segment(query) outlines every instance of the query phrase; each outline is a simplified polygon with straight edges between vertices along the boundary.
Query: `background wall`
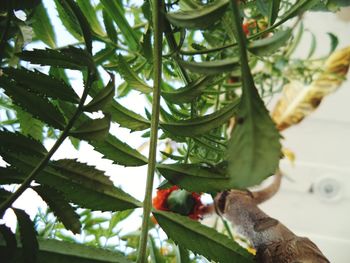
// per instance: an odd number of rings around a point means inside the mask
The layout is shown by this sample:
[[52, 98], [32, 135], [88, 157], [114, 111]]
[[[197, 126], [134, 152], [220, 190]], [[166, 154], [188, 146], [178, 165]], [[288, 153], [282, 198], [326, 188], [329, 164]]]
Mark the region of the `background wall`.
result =
[[[283, 179], [281, 191], [271, 200], [261, 206], [264, 211], [283, 222], [287, 226], [300, 235], [307, 236], [314, 241], [330, 260], [335, 263], [347, 263], [350, 259], [350, 155], [350, 82], [348, 79], [339, 90], [325, 98], [316, 112], [299, 124], [286, 130], [283, 134], [284, 138], [283, 145], [293, 151], [297, 158], [294, 166], [288, 161], [282, 162], [282, 170], [287, 175]], [[328, 50], [329, 42], [326, 32], [332, 32], [339, 37], [339, 48], [350, 45], [350, 8], [344, 8], [338, 15], [322, 13], [311, 13], [305, 17], [305, 27], [316, 34], [317, 40], [317, 54], [325, 55]], [[302, 45], [298, 51], [296, 56], [302, 56], [306, 54], [310, 45], [310, 39], [305, 38]]]

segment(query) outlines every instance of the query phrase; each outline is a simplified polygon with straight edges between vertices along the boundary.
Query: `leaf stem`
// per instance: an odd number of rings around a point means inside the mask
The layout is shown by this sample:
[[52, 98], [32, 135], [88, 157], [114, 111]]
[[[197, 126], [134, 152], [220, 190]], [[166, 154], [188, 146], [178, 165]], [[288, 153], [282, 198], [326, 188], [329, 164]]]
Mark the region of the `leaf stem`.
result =
[[158, 135], [159, 116], [160, 108], [160, 91], [161, 87], [162, 65], [162, 21], [163, 21], [161, 13], [163, 6], [163, 0], [152, 0], [152, 10], [154, 37], [154, 43], [153, 52], [154, 56], [153, 60], [154, 70], [154, 84], [153, 91], [152, 110], [151, 127], [150, 144], [148, 166], [145, 197], [143, 204], [143, 216], [139, 250], [137, 262], [139, 263], [143, 263], [147, 262], [147, 257], [146, 253], [148, 236], [149, 222], [152, 205], [152, 195], [154, 175], [156, 164], [156, 155]]
[[30, 185], [37, 175], [37, 174], [43, 170], [48, 163], [50, 159], [60, 146], [69, 134], [70, 129], [72, 128], [75, 122], [82, 112], [84, 104], [91, 86], [94, 79], [94, 73], [89, 70], [88, 72], [87, 83], [75, 113], [73, 115], [70, 119], [65, 128], [55, 143], [50, 150], [46, 155], [37, 165], [26, 178], [18, 189], [3, 202], [0, 206], [0, 217], [2, 217], [4, 213], [18, 198]]
[[241, 19], [239, 10], [239, 6], [235, 0], [231, 0], [231, 4], [233, 13], [233, 17], [234, 21], [233, 26], [233, 30], [235, 34], [236, 39], [239, 52], [239, 58], [241, 62], [242, 75], [243, 83], [243, 92], [245, 91], [244, 86], [244, 82], [248, 82], [245, 80], [253, 81], [250, 71], [248, 60], [247, 52], [246, 48], [247, 44], [247, 38], [246, 38], [244, 33], [243, 32]]

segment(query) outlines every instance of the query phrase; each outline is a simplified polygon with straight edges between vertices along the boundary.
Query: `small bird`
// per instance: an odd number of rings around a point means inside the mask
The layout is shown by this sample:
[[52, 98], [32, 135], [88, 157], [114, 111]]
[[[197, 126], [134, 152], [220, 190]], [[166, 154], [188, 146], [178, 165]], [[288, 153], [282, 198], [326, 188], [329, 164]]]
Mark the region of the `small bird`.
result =
[[242, 235], [248, 239], [257, 252], [255, 258], [257, 263], [329, 263], [329, 261], [312, 241], [307, 238], [297, 236], [290, 230], [276, 219], [270, 217], [259, 208], [258, 204], [267, 200], [273, 196], [278, 191], [281, 181], [281, 174], [279, 171], [275, 176], [275, 180], [270, 186], [260, 191], [252, 192], [245, 190], [235, 190], [223, 191], [216, 196], [214, 202], [217, 213], [224, 216], [236, 228], [238, 233]]

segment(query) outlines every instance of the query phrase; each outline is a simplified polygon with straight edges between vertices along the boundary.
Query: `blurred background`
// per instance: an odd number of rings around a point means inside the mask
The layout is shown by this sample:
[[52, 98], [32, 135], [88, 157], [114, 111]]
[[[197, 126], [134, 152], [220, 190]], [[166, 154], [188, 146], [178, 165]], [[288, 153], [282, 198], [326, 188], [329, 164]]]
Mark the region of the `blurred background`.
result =
[[[283, 143], [284, 147], [294, 152], [296, 158], [294, 165], [288, 160], [283, 161], [281, 167], [285, 175], [282, 182], [282, 186], [278, 194], [260, 207], [271, 216], [277, 218], [298, 235], [307, 236], [317, 244], [332, 263], [347, 263], [350, 259], [350, 156], [350, 74], [347, 75], [348, 80], [334, 93], [325, 98], [317, 110], [298, 125], [292, 126], [283, 133], [284, 138]], [[326, 13], [313, 13], [305, 15], [304, 26], [316, 35], [317, 41], [316, 55], [325, 55], [328, 49], [329, 39], [326, 32], [333, 32], [339, 39], [339, 49], [350, 45], [350, 8], [344, 8], [338, 14]], [[311, 39], [305, 34], [301, 44], [296, 52], [296, 57], [305, 57], [309, 49]]]

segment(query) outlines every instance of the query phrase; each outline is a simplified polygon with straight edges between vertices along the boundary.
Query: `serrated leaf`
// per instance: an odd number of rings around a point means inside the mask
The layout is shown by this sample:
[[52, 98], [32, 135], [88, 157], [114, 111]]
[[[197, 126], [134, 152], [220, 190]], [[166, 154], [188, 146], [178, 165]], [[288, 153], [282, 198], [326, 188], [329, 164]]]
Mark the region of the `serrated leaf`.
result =
[[128, 128], [132, 131], [139, 131], [144, 130], [150, 127], [150, 122], [146, 119], [140, 115], [130, 110], [118, 103], [118, 102], [115, 101], [109, 105], [106, 109], [106, 112], [110, 114], [113, 121], [117, 123], [122, 127]]
[[228, 176], [225, 171], [216, 167], [207, 167], [202, 165], [196, 164], [158, 164], [156, 168], [164, 178], [165, 178], [174, 185], [177, 185], [189, 191], [198, 192], [217, 192], [222, 191], [228, 189], [235, 188], [235, 186], [230, 180]]
[[75, 234], [81, 233], [81, 224], [79, 220], [79, 215], [75, 211], [73, 207], [66, 201], [60, 192], [53, 188], [46, 186], [42, 185], [38, 186], [32, 187], [48, 205], [53, 212], [57, 217], [59, 221], [61, 221], [67, 230], [71, 230]]
[[47, 11], [43, 4], [41, 3], [34, 9], [33, 20], [34, 20], [32, 24], [31, 25], [36, 36], [37, 37], [51, 48], [55, 48], [56, 46], [56, 38], [54, 30], [50, 19], [47, 13]]
[[276, 124], [279, 130], [283, 130], [301, 121], [315, 110], [324, 98], [324, 97], [338, 89], [343, 82], [349, 69], [350, 59], [350, 47], [348, 47], [334, 52], [325, 62], [322, 72], [316, 76], [314, 81], [310, 85], [306, 86], [299, 82], [291, 82], [284, 87], [281, 98], [277, 103], [272, 113], [272, 117]]
[[[125, 257], [122, 253], [92, 246], [85, 245], [71, 242], [54, 240], [52, 239], [46, 239], [38, 238], [39, 246], [39, 250], [37, 254], [37, 262], [51, 262], [56, 263], [60, 262], [65, 263], [67, 262], [72, 263], [131, 263], [131, 261]], [[21, 246], [16, 251], [14, 262], [27, 262], [25, 257], [23, 255]], [[2, 256], [4, 249], [4, 244], [0, 241], [0, 252]]]
[[[63, 2], [67, 4], [71, 9], [79, 23], [81, 30], [83, 34], [84, 39], [87, 51], [91, 54], [92, 54], [92, 37], [91, 28], [89, 22], [82, 11], [81, 10], [77, 3], [72, 0], [64, 0]], [[89, 1], [90, 0], [86, 1], [89, 2]]]
[[74, 14], [70, 8], [65, 1], [61, 0], [54, 0], [56, 7], [60, 20], [64, 26], [71, 35], [78, 40], [82, 40], [82, 32], [78, 22]]
[[[108, 178], [101, 175], [96, 175], [96, 168], [83, 164], [78, 163], [74, 160], [67, 160], [51, 164], [38, 174], [37, 178], [35, 179], [38, 183], [52, 187], [61, 192], [66, 200], [82, 207], [94, 210], [109, 211], [117, 211], [135, 208], [141, 206], [140, 202], [128, 194], [113, 185]], [[25, 178], [25, 174], [29, 173], [34, 169], [41, 159], [31, 155], [26, 155], [14, 152], [4, 152], [0, 147], [0, 153], [4, 160], [17, 170], [19, 174]], [[91, 172], [92, 169], [95, 173]]]
[[114, 55], [116, 50], [116, 48], [107, 46], [107, 47], [101, 50], [94, 55], [94, 60], [97, 65], [100, 65], [106, 61], [111, 59]]
[[100, 119], [91, 119], [84, 122], [83, 124], [76, 128], [71, 130], [69, 133], [70, 135], [80, 139], [87, 140], [103, 140], [108, 134], [110, 126], [110, 122], [111, 120], [110, 116], [105, 116], [104, 118]]
[[227, 105], [221, 109], [211, 114], [187, 120], [180, 120], [176, 122], [169, 122], [160, 124], [161, 128], [166, 130], [175, 135], [180, 136], [184, 136], [193, 137], [204, 134], [209, 131], [221, 125], [234, 115], [237, 110], [237, 108], [239, 101], [237, 100]]
[[189, 249], [194, 252], [204, 256], [209, 260], [226, 263], [231, 262], [254, 262], [253, 255], [249, 254], [246, 250], [225, 235], [219, 233], [213, 229], [199, 223], [199, 222], [189, 219], [188, 217], [169, 212], [154, 211], [153, 214], [159, 224], [169, 237], [179, 244]]
[[70, 85], [70, 81], [64, 69], [55, 67], [53, 66], [54, 67], [50, 67], [49, 71], [49, 75], [55, 77], [56, 79], [60, 79], [60, 80], [65, 82], [68, 85]]
[[23, 250], [24, 257], [26, 258], [26, 262], [31, 263], [35, 263], [37, 258], [38, 246], [38, 242], [36, 238], [36, 232], [34, 227], [34, 223], [32, 222], [30, 218], [23, 210], [15, 208], [12, 208], [17, 218], [18, 222], [19, 229], [21, 242]]
[[237, 114], [235, 127], [233, 129], [231, 137], [228, 143], [227, 155], [228, 167], [228, 173], [231, 179], [232, 183], [240, 188], [246, 188], [250, 186], [259, 184], [266, 178], [274, 173], [278, 166], [281, 151], [280, 136], [265, 107], [264, 103], [260, 97], [254, 83], [254, 80], [249, 67], [245, 43], [245, 36], [242, 29], [240, 14], [238, 10], [237, 3], [233, 2], [234, 23], [234, 29], [239, 48], [242, 77], [242, 95]]
[[88, 20], [92, 30], [95, 33], [98, 35], [103, 36], [105, 35], [105, 33], [102, 28], [100, 24], [96, 15], [97, 12], [96, 11], [92, 4], [91, 5], [90, 0], [78, 0], [77, 3], [87, 19]]
[[143, 93], [148, 93], [152, 92], [152, 88], [147, 85], [136, 73], [129, 65], [125, 60], [122, 55], [119, 54], [115, 59], [116, 62], [112, 64], [106, 65], [105, 68], [110, 69], [115, 69], [121, 76], [130, 86], [130, 87]]
[[127, 166], [141, 166], [147, 164], [147, 158], [141, 154], [136, 150], [132, 148], [127, 144], [121, 141], [114, 136], [110, 134], [102, 141], [94, 142], [89, 143], [94, 147], [94, 149], [99, 152], [102, 153], [104, 158], [109, 159], [113, 161], [113, 163], [122, 165]]
[[0, 167], [0, 184], [20, 184], [22, 183], [24, 179], [22, 175], [20, 174], [14, 169], [10, 167]]
[[281, 0], [270, 0], [269, 3], [269, 26], [273, 25], [276, 20], [277, 19], [280, 8]]
[[259, 56], [263, 56], [271, 54], [275, 52], [281, 47], [285, 45], [286, 43], [290, 38], [292, 34], [292, 30], [288, 29], [286, 30], [281, 30], [274, 33], [273, 36], [266, 38], [257, 40], [249, 43], [248, 48], [249, 51], [254, 54]]
[[52, 166], [63, 172], [67, 172], [73, 176], [80, 178], [92, 179], [93, 180], [109, 186], [113, 186], [113, 182], [105, 175], [103, 171], [97, 169], [93, 166], [88, 165], [84, 163], [79, 162], [75, 159], [62, 159], [57, 161], [53, 161], [51, 166]]
[[0, 3], [0, 11], [16, 10], [20, 10], [31, 9], [40, 4], [40, 0], [33, 0], [29, 1], [21, 0], [2, 0]]
[[226, 72], [230, 72], [239, 69], [239, 59], [237, 58], [232, 58], [228, 59], [218, 60], [199, 62], [192, 62], [180, 60], [177, 61], [180, 65], [192, 72], [201, 74], [210, 75], [220, 74]]
[[24, 111], [19, 107], [15, 107], [16, 113], [17, 119], [18, 117], [18, 122], [20, 126], [20, 132], [26, 136], [30, 136], [36, 140], [41, 141], [43, 140], [43, 133], [44, 123], [35, 118], [30, 114], [25, 111]]
[[19, 83], [23, 85], [30, 91], [38, 94], [56, 99], [60, 99], [75, 103], [79, 103], [79, 97], [70, 86], [63, 81], [52, 76], [47, 75], [42, 73], [38, 71], [31, 71], [24, 68], [2, 68], [3, 72], [8, 75], [8, 77]]
[[102, 0], [100, 1], [106, 11], [115, 22], [118, 26], [125, 39], [126, 43], [126, 44], [131, 50], [135, 51], [138, 49], [139, 45], [139, 40], [136, 34], [134, 29], [130, 26], [125, 16], [120, 2], [115, 0]]
[[0, 148], [4, 151], [8, 151], [19, 152], [27, 154], [33, 154], [37, 156], [42, 157], [46, 155], [47, 154], [47, 150], [46, 149], [40, 142], [33, 139], [25, 136], [17, 132], [0, 131]]
[[[138, 166], [143, 165], [147, 163], [147, 158], [145, 157], [137, 151], [110, 134], [102, 141], [90, 141], [89, 144], [95, 147], [95, 151], [96, 150], [103, 154], [105, 158], [112, 160], [116, 163], [127, 166]], [[62, 105], [62, 106], [66, 112], [70, 112], [71, 115], [74, 110], [71, 104], [68, 105]], [[81, 124], [89, 118], [85, 115], [81, 115], [81, 119], [80, 117], [77, 121], [77, 125]]]
[[11, 229], [6, 226], [3, 224], [1, 224], [0, 227], [0, 234], [2, 235], [2, 239], [5, 241], [6, 245], [6, 247], [4, 251], [0, 253], [2, 256], [3, 261], [4, 259], [4, 263], [8, 263], [12, 262], [16, 252], [17, 244], [16, 238], [14, 234], [12, 233]]
[[63, 160], [55, 161], [51, 166], [53, 167], [69, 178], [76, 182], [80, 183], [82, 187], [88, 187], [86, 188], [96, 189], [96, 191], [104, 193], [104, 194], [113, 196], [119, 201], [119, 205], [113, 204], [118, 207], [122, 210], [134, 208], [140, 205], [140, 202], [135, 199], [120, 189], [114, 186], [111, 180], [101, 171], [92, 166], [77, 162], [76, 160], [65, 159]]
[[36, 118], [58, 129], [64, 129], [65, 123], [65, 119], [63, 115], [56, 106], [55, 106], [47, 99], [27, 91], [27, 90], [20, 86], [15, 84], [15, 82], [9, 80], [4, 76], [0, 76], [0, 86], [5, 89], [5, 93], [12, 99], [14, 103], [23, 109], [31, 114]]
[[118, 37], [117, 32], [113, 23], [112, 19], [105, 9], [102, 10], [102, 11], [104, 26], [108, 36], [115, 44], [118, 42]]
[[88, 104], [83, 107], [84, 111], [91, 112], [102, 110], [106, 109], [108, 106], [113, 100], [113, 99], [115, 92], [115, 86], [114, 75], [110, 75], [111, 77], [110, 81], [108, 83], [105, 88], [99, 91]]
[[60, 67], [66, 69], [75, 69], [79, 70], [84, 69], [87, 67], [91, 70], [95, 70], [95, 67], [93, 59], [90, 54], [83, 50], [84, 49], [77, 48], [70, 46], [70, 47], [58, 50], [46, 49], [34, 49], [31, 51], [24, 51], [16, 55], [20, 57], [21, 60], [32, 62], [30, 63], [34, 64], [47, 65], [55, 67]]
[[203, 29], [208, 27], [212, 25], [216, 22], [221, 19], [228, 7], [229, 1], [225, 0], [217, 0], [211, 3], [195, 9], [175, 12], [171, 13], [167, 13], [166, 16], [170, 23], [176, 26], [181, 27], [199, 29]]
[[207, 85], [212, 78], [209, 76], [203, 76], [205, 77], [201, 77], [194, 81], [190, 83], [186, 86], [182, 88], [172, 91], [162, 91], [161, 94], [163, 98], [172, 103], [173, 103], [177, 104], [188, 103], [192, 101], [201, 94], [203, 90], [207, 87]]

